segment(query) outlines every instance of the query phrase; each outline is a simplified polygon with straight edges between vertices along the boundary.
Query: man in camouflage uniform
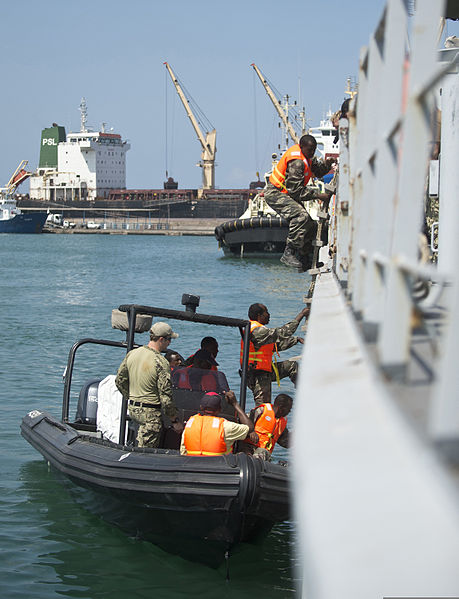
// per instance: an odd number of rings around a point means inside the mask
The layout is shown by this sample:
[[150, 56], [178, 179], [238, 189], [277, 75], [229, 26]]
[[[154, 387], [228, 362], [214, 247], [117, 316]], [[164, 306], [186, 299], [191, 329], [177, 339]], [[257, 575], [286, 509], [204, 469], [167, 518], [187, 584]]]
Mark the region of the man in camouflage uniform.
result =
[[[264, 345], [275, 343], [277, 351], [287, 350], [298, 343], [304, 344], [304, 339], [293, 335], [302, 319], [307, 317], [309, 313], [309, 308], [305, 308], [291, 321], [278, 328], [269, 328], [265, 325], [269, 323], [270, 315], [266, 306], [262, 304], [257, 303], [250, 306], [248, 314], [250, 320], [259, 322], [262, 326], [258, 326], [252, 330], [250, 338], [256, 351]], [[247, 374], [247, 385], [253, 393], [255, 405], [258, 406], [263, 403], [271, 403], [271, 388], [272, 382], [277, 380], [276, 367], [279, 379], [288, 377], [295, 383], [298, 370], [298, 362], [294, 360], [286, 360], [279, 362], [275, 361], [275, 367], [268, 371], [250, 368]]]
[[158, 447], [163, 426], [161, 415], [161, 409], [172, 422], [174, 430], [178, 433], [182, 432], [184, 426], [177, 420], [178, 412], [172, 398], [170, 368], [169, 362], [162, 354], [167, 348], [172, 338], [178, 337], [167, 323], [157, 322], [150, 328], [150, 342], [146, 345], [132, 350], [128, 353], [119, 367], [115, 382], [118, 389], [129, 401], [129, 414], [132, 420], [139, 424], [137, 436], [137, 446], [142, 447]]
[[[285, 250], [281, 260], [286, 265], [298, 268], [301, 272], [310, 268], [312, 253], [311, 241], [316, 237], [317, 224], [303, 206], [303, 202], [317, 199], [322, 200], [329, 200], [329, 194], [320, 194], [310, 186], [304, 185], [305, 175], [305, 165], [302, 159], [296, 159], [288, 162], [284, 183], [286, 194], [269, 181], [265, 187], [264, 197], [269, 206], [289, 222], [289, 229]], [[323, 161], [314, 157], [317, 146], [315, 138], [310, 135], [303, 135], [300, 140], [299, 144], [302, 154], [309, 162], [313, 176], [320, 178], [330, 171], [332, 164], [337, 160], [331, 159]]]

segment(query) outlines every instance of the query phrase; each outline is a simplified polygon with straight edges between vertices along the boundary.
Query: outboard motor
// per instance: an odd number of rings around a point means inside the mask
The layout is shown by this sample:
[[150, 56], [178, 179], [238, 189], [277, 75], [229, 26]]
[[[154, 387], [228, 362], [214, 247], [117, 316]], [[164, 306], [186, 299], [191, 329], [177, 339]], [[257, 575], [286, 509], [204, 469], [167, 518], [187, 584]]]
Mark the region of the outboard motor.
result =
[[86, 382], [80, 391], [78, 404], [76, 414], [76, 421], [85, 424], [96, 425], [98, 401], [98, 386], [102, 379], [98, 378], [99, 379], [92, 379]]

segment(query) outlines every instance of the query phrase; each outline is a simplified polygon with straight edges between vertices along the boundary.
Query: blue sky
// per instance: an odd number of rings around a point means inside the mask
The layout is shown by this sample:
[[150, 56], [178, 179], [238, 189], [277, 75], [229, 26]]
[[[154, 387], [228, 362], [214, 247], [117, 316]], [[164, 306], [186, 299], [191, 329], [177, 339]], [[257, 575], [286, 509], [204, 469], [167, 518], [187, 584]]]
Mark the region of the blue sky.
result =
[[[385, 0], [292, 0], [288, 2], [253, 0], [225, 2], [202, 0], [175, 0], [168, 2], [137, 0], [26, 1], [2, 4], [1, 68], [2, 74], [0, 184], [4, 185], [21, 159], [28, 159], [30, 169], [37, 168], [41, 130], [55, 122], [66, 127], [67, 132], [80, 129], [79, 102], [84, 95], [88, 108], [88, 122], [96, 131], [104, 121], [132, 145], [127, 157], [127, 188], [159, 188], [165, 179], [166, 167], [182, 188], [198, 188], [201, 181], [201, 169], [195, 166], [200, 158], [200, 145], [163, 65], [167, 60], [217, 131], [216, 186], [222, 188], [243, 188], [269, 167], [271, 154], [279, 140], [278, 127], [274, 109], [250, 65], [254, 61], [281, 93], [298, 99], [300, 89], [309, 125], [316, 125], [328, 109], [336, 110], [343, 100], [347, 76], [357, 77], [360, 48], [366, 44], [381, 15]], [[28, 191], [25, 184], [19, 191]]]

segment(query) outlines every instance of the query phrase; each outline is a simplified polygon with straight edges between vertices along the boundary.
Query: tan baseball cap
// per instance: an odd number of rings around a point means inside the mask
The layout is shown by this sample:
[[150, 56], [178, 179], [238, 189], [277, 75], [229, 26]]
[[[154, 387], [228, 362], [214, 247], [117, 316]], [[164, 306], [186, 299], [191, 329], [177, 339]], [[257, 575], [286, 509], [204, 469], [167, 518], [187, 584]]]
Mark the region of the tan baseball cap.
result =
[[180, 336], [172, 330], [172, 328], [168, 324], [164, 322], [157, 322], [152, 325], [150, 329], [150, 333], [157, 337], [164, 337], [177, 338]]

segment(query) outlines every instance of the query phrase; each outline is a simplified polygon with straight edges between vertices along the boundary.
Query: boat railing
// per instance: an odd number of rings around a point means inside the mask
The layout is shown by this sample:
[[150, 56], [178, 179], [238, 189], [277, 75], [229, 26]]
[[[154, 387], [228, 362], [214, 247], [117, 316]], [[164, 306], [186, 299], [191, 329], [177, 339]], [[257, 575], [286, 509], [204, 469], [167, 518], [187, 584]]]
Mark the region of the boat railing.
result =
[[[247, 376], [249, 349], [250, 328], [248, 320], [198, 313], [191, 308], [191, 304], [187, 305], [184, 311], [133, 304], [124, 304], [119, 307], [119, 311], [127, 313], [127, 321], [126, 340], [122, 342], [101, 339], [89, 338], [82, 339], [75, 343], [70, 350], [64, 377], [64, 385], [62, 411], [62, 422], [69, 422], [70, 395], [76, 351], [83, 345], [92, 344], [123, 348], [127, 352], [136, 347], [135, 340], [136, 324], [138, 315], [159, 316], [165, 318], [221, 326], [234, 327], [238, 329], [244, 342], [241, 370], [241, 377], [239, 401], [241, 407], [245, 410], [246, 400]], [[124, 446], [127, 416], [127, 398], [123, 397], [121, 409], [119, 443]]]
[[[457, 240], [459, 236], [459, 170], [456, 166], [459, 153], [459, 102], [458, 48], [438, 50], [439, 23], [451, 8], [449, 1], [416, 0], [414, 15], [409, 14], [410, 4], [402, 0], [388, 0], [377, 28], [360, 57], [358, 94], [351, 102], [348, 118], [339, 121], [340, 150], [334, 257], [331, 271], [317, 276], [302, 359], [293, 427], [294, 492], [304, 579], [304, 596], [312, 598], [387, 596], [445, 596], [457, 593], [459, 574], [453, 563], [459, 553], [459, 526], [457, 464], [459, 460], [459, 374], [459, 287], [457, 263]], [[441, 114], [438, 245], [437, 262], [422, 259], [428, 239], [421, 245], [429, 168], [435, 131], [433, 124], [438, 110]], [[432, 547], [441, 548], [442, 559], [433, 558]]]
[[84, 345], [90, 344], [124, 348], [125, 350], [127, 347], [127, 342], [119, 342], [111, 340], [107, 340], [91, 338], [84, 338], [75, 343], [71, 348], [69, 354], [67, 364], [64, 375], [64, 387], [63, 394], [62, 413], [61, 417], [63, 422], [68, 423], [69, 421], [70, 398], [71, 386], [75, 361], [75, 356], [78, 349]]

